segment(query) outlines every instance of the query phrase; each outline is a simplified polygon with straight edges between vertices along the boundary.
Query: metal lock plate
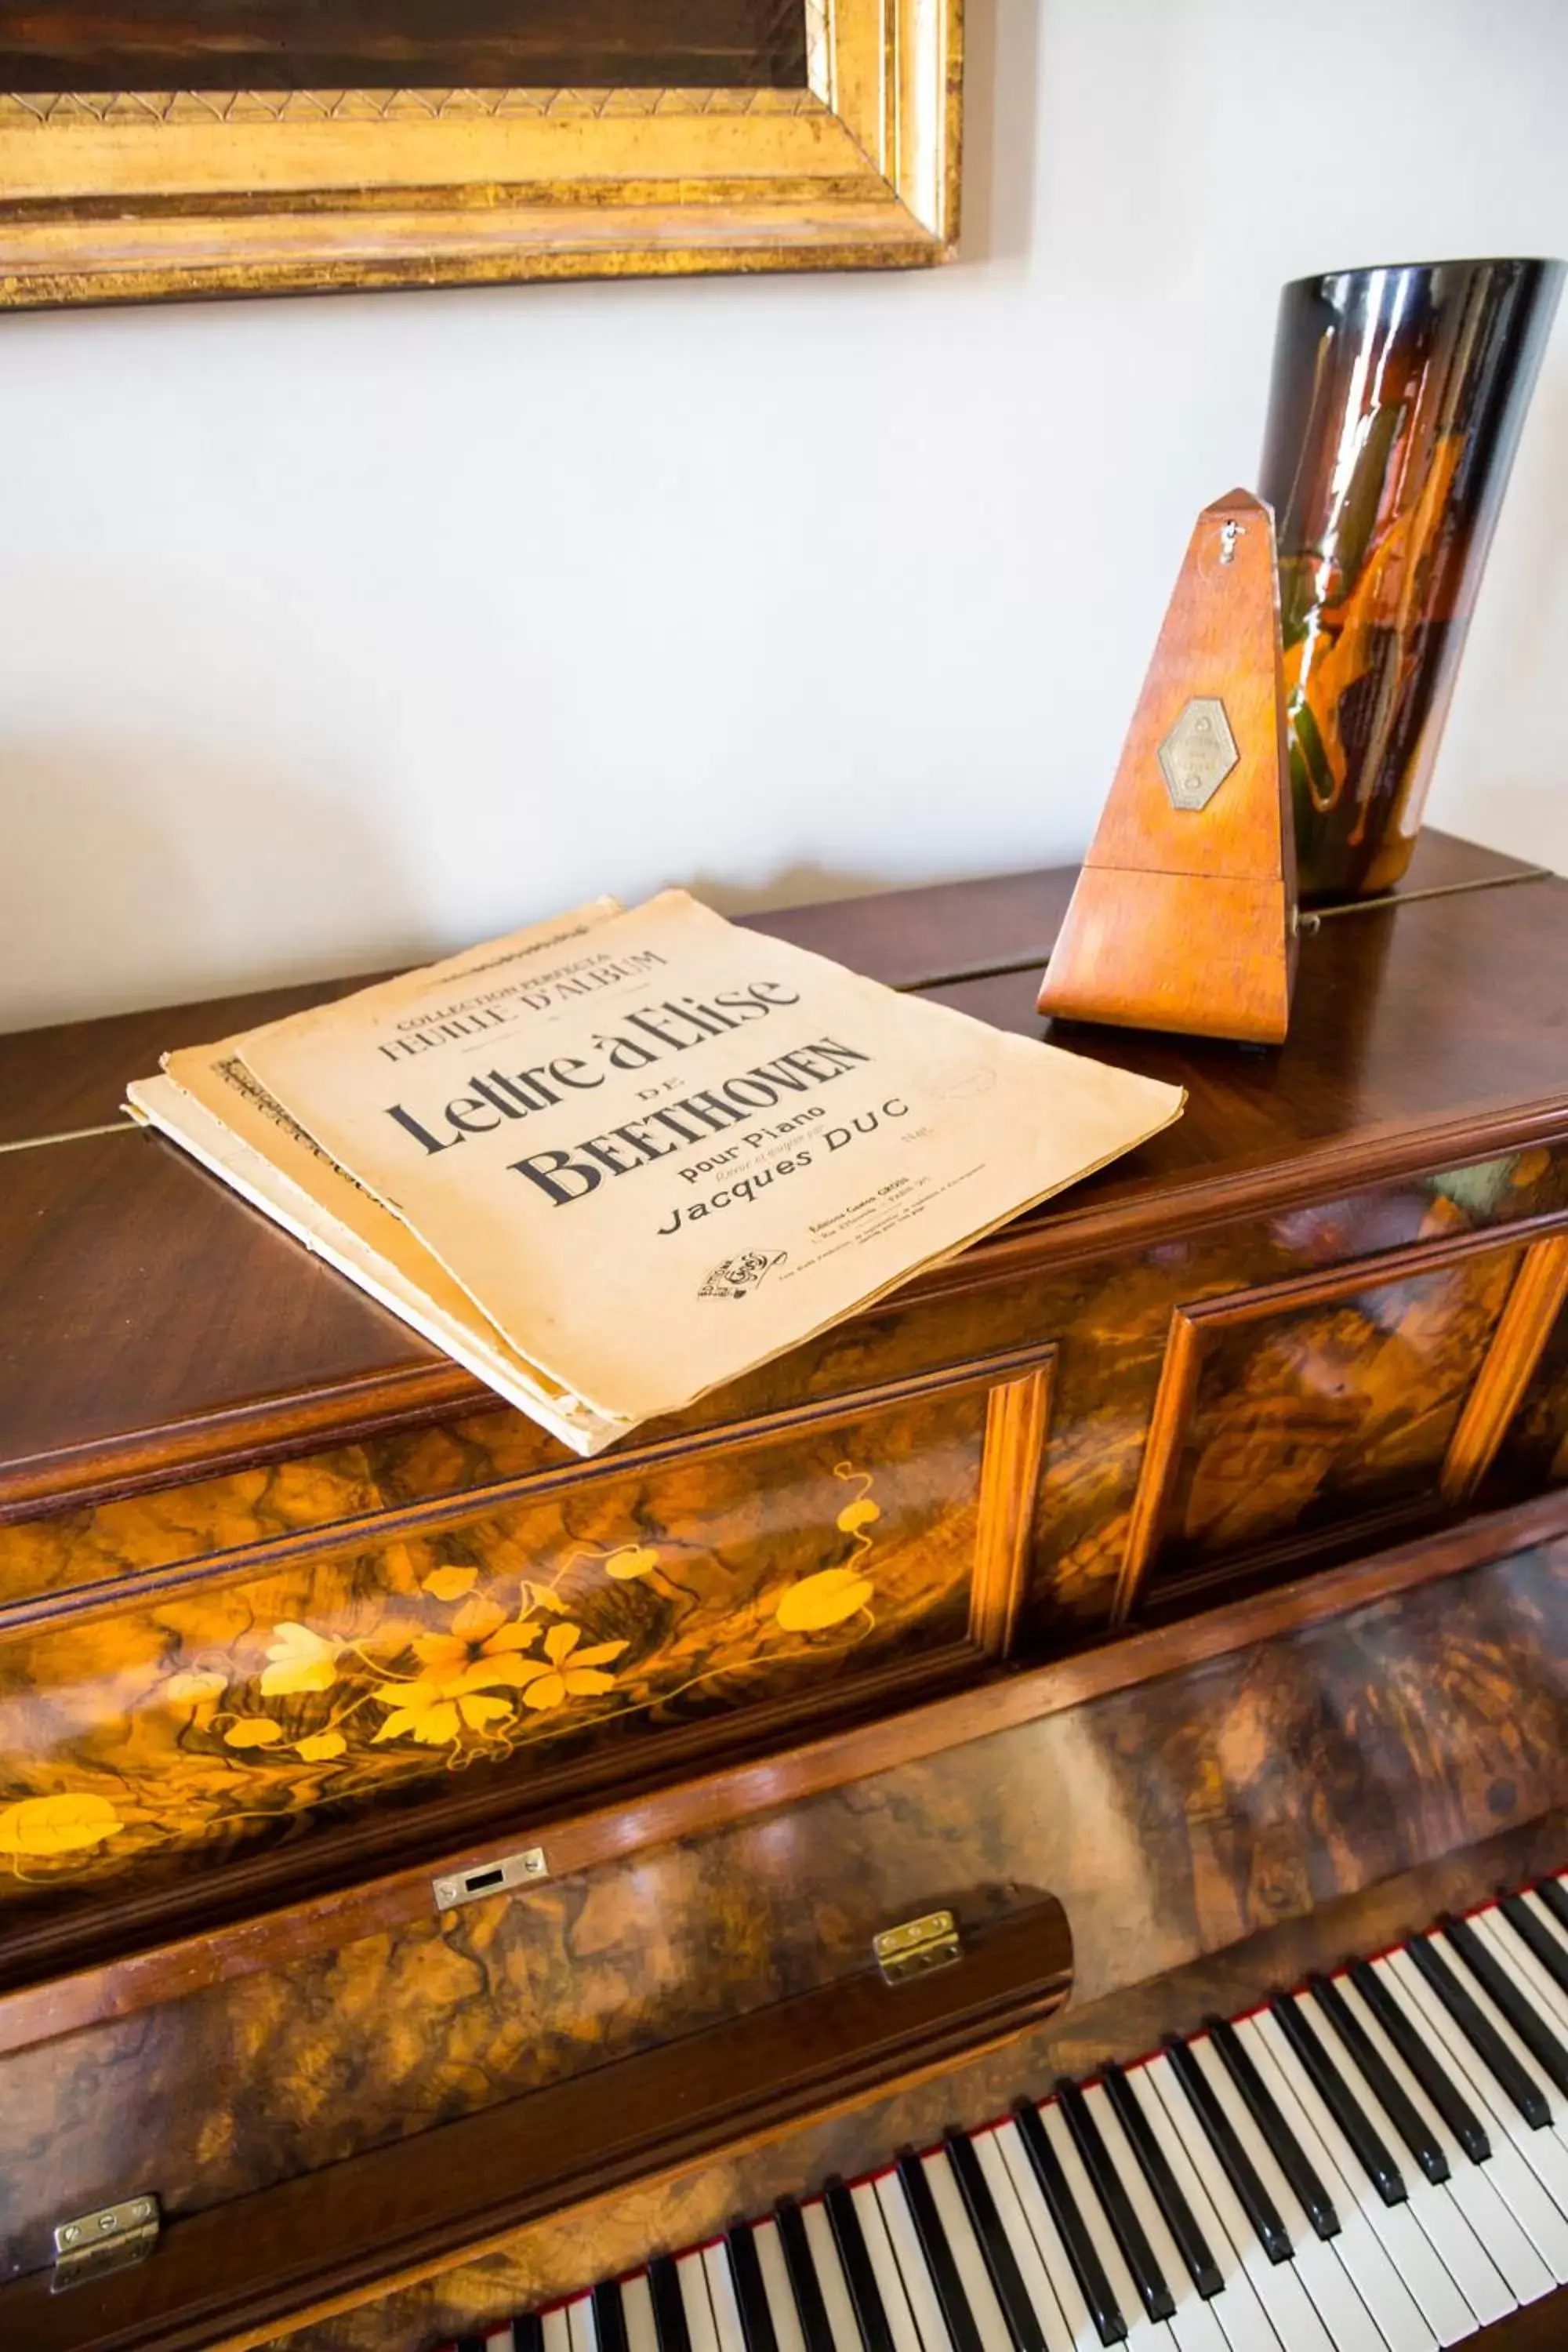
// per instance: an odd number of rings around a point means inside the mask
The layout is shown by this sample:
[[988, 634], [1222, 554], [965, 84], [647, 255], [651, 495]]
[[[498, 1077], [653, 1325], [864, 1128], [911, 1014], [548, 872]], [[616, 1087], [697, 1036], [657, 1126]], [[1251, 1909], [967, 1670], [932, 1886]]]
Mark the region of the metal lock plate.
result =
[[963, 1954], [954, 1915], [943, 1908], [881, 1932], [874, 1938], [873, 1950], [886, 1981], [894, 1985], [958, 1960]]
[[447, 1911], [470, 1902], [524, 1885], [538, 1884], [549, 1875], [545, 1853], [542, 1847], [521, 1850], [498, 1859], [443, 1874], [432, 1880], [432, 1893], [437, 1911]]
[[161, 2219], [158, 2199], [148, 2191], [61, 2223], [53, 2230], [55, 2262], [52, 2285], [57, 2292], [144, 2259], [153, 2250], [158, 2236]]

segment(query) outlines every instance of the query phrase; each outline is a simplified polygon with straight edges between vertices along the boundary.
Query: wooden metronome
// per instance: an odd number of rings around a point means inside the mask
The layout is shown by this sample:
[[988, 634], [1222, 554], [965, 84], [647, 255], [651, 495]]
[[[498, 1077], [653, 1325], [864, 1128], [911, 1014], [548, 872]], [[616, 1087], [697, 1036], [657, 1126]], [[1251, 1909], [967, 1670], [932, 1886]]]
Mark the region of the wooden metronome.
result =
[[1296, 874], [1289, 781], [1277, 568], [1271, 509], [1256, 497], [1237, 489], [1199, 514], [1104, 811], [1045, 974], [1037, 1008], [1055, 1016], [1275, 1045], [1286, 1037], [1297, 948]]

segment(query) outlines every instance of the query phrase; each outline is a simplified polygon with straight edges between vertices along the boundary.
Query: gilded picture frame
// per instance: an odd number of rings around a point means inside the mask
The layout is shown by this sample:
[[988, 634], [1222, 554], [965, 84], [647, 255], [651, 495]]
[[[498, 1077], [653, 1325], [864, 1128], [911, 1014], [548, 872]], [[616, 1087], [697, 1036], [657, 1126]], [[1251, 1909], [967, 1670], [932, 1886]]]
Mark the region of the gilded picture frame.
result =
[[931, 265], [951, 257], [958, 233], [963, 0], [789, 0], [802, 11], [795, 84], [532, 88], [390, 88], [115, 90], [0, 89], [0, 307], [598, 277]]

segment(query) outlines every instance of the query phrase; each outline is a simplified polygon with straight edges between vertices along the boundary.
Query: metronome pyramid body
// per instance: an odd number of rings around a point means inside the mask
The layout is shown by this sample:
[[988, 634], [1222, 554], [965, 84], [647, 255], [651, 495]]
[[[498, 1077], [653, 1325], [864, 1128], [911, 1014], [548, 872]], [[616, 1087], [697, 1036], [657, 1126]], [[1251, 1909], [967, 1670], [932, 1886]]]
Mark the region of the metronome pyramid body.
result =
[[1276, 1045], [1286, 1036], [1296, 951], [1295, 858], [1289, 790], [1277, 571], [1271, 509], [1253, 495], [1237, 489], [1199, 515], [1102, 816], [1044, 977], [1038, 1009], [1055, 1016]]

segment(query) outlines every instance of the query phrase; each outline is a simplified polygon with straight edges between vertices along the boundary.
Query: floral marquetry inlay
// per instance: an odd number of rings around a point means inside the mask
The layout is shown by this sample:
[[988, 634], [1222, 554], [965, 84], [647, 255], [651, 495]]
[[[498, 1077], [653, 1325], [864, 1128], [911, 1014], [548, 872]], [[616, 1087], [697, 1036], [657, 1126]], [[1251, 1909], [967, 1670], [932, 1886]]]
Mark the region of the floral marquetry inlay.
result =
[[1018, 1556], [996, 1537], [988, 1495], [1035, 1471], [993, 1434], [995, 1381], [969, 1373], [925, 1378], [838, 1417], [782, 1425], [700, 1457], [605, 1471], [578, 1484], [391, 1515], [383, 1530], [363, 1524], [331, 1549], [282, 1540], [279, 1557], [210, 1585], [125, 1601], [0, 1643], [0, 1890], [12, 1895], [163, 1858], [175, 1871], [269, 1842], [306, 1818], [343, 1821], [392, 1788], [474, 1768], [559, 1766], [750, 1707], [831, 1706], [855, 1677], [981, 1661], [1006, 1612], [991, 1588], [1016, 1580]]

